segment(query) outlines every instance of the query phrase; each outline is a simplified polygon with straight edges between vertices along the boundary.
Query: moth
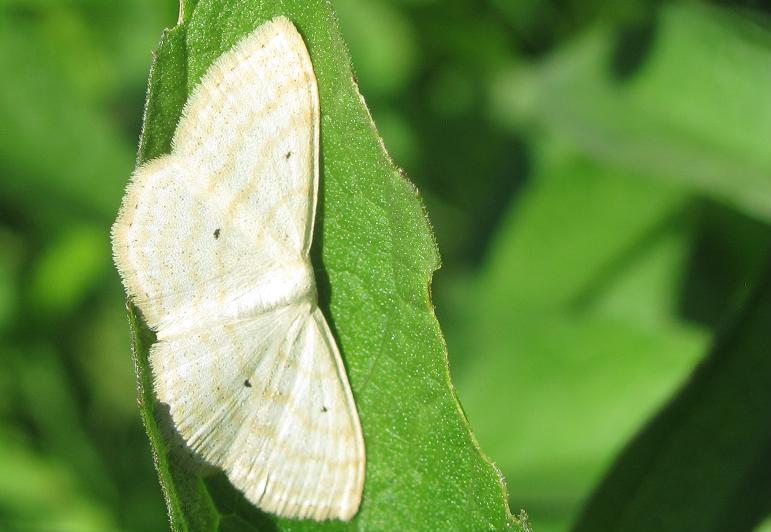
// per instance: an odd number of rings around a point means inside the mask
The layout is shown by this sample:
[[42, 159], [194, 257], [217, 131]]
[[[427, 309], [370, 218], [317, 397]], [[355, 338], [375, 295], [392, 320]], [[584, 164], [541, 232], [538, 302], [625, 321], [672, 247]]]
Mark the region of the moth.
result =
[[310, 256], [319, 181], [319, 101], [317, 83], [308, 50], [292, 22], [279, 16], [257, 28], [213, 62], [187, 100], [175, 132], [170, 153], [139, 166], [133, 174], [112, 230], [113, 257], [128, 295], [158, 337], [148, 353], [156, 395], [169, 408], [172, 422], [188, 447], [207, 462], [224, 470], [231, 483], [259, 508], [285, 517], [350, 520], [359, 508], [365, 476], [365, 448], [358, 413], [338, 347], [318, 303]]

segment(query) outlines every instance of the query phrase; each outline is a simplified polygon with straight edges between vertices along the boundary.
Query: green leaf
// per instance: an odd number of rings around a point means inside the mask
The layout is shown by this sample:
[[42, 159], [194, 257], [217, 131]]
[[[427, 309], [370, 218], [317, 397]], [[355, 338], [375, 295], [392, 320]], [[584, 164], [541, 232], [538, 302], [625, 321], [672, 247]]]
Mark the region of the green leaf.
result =
[[299, 0], [278, 2], [204, 0], [183, 5], [185, 22], [165, 34], [151, 71], [140, 160], [144, 161], [167, 152], [185, 98], [212, 61], [258, 25], [278, 14], [287, 15], [304, 35], [319, 83], [322, 118], [322, 170], [319, 212], [312, 256], [319, 286], [320, 303], [338, 339], [361, 418], [367, 450], [367, 477], [362, 507], [352, 523], [286, 520], [260, 513], [220, 476], [200, 477], [173, 452], [162, 428], [163, 411], [154, 398], [146, 352], [153, 339], [130, 311], [141, 408], [174, 530], [358, 530], [523, 529], [509, 512], [502, 477], [480, 451], [450, 385], [444, 341], [434, 314], [428, 285], [440, 261], [422, 203], [416, 190], [391, 162], [353, 80], [349, 59], [328, 2]]
[[[757, 15], [752, 19], [730, 11], [693, 3], [663, 5], [651, 19], [626, 28], [606, 24], [600, 25], [531, 70], [502, 77], [494, 91], [494, 117], [519, 128], [524, 115], [548, 131], [557, 133], [591, 156], [650, 177], [679, 183], [766, 221], [771, 220], [771, 154], [767, 144], [771, 107], [767, 104], [771, 86], [771, 38], [761, 25], [768, 22]], [[628, 36], [647, 34], [649, 46], [641, 51], [641, 41]]]
[[597, 163], [558, 143], [543, 142], [534, 149], [536, 164], [533, 174], [516, 206], [507, 213], [492, 240], [479, 280], [484, 293], [514, 309], [518, 306], [550, 308], [559, 308], [576, 303], [601, 280], [611, 278], [615, 269], [624, 268], [618, 258], [633, 254], [636, 246], [649, 240], [648, 235], [661, 233], [662, 227], [672, 223], [683, 209], [688, 197], [676, 189], [640, 179], [639, 174]]
[[771, 319], [771, 269], [755, 286], [746, 306], [716, 340], [709, 356], [675, 398], [626, 449], [592, 497], [575, 529], [576, 532], [607, 530], [630, 532], [655, 530], [663, 532], [689, 530], [708, 532], [753, 530], [771, 510], [771, 425], [767, 422], [771, 415], [771, 359], [768, 348]]
[[705, 332], [677, 318], [677, 289], [687, 264], [694, 228], [685, 215], [689, 204], [681, 192], [623, 171], [600, 165], [558, 145], [537, 148], [533, 174], [499, 228], [482, 269], [450, 303], [446, 323], [458, 388], [467, 414], [482, 445], [498, 463], [509, 481], [512, 507], [527, 507], [535, 531], [564, 531], [579, 513], [581, 501], [600, 477], [608, 461], [683, 380], [703, 352], [707, 339]]

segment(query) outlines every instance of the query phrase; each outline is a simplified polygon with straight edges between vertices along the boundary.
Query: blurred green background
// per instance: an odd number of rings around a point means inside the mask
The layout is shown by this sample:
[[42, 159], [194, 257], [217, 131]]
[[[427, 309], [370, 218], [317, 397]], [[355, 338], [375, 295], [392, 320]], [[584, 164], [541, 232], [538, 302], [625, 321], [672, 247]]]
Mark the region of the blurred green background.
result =
[[[334, 0], [362, 90], [390, 152], [422, 191], [445, 264], [433, 281], [434, 302], [447, 339], [454, 382], [481, 445], [507, 476], [512, 509], [526, 508], [536, 532], [569, 530], [592, 492], [627, 443], [674, 396], [709, 349], [714, 336], [765, 271], [771, 239], [771, 2], [609, 2], [598, 0]], [[171, 0], [0, 0], [0, 265], [0, 526], [28, 530], [160, 530], [166, 527], [165, 509], [136, 405], [123, 292], [111, 262], [108, 233], [135, 156], [148, 69], [162, 29], [177, 22], [177, 4]], [[771, 530], [768, 522], [743, 524], [741, 530]], [[766, 485], [757, 488], [771, 506], [771, 496]], [[768, 425], [767, 410], [756, 419]]]

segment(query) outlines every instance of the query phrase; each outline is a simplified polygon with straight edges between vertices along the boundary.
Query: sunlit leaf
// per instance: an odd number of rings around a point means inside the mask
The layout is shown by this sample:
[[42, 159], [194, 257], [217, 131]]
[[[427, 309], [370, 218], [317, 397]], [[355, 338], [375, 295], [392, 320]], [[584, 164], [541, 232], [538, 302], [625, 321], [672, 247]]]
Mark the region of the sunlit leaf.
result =
[[150, 339], [135, 328], [135, 352], [142, 410], [175, 530], [245, 530], [270, 524], [280, 530], [386, 529], [410, 530], [518, 528], [517, 521], [509, 514], [502, 479], [490, 463], [481, 455], [449, 383], [445, 348], [429, 296], [430, 275], [438, 266], [438, 255], [419, 195], [388, 158], [354, 81], [345, 49], [328, 3], [297, 1], [276, 2], [271, 8], [258, 1], [241, 1], [237, 8], [222, 1], [204, 1], [186, 7], [187, 23], [168, 32], [160, 48], [151, 75], [147, 113], [140, 158], [146, 160], [166, 152], [184, 99], [211, 62], [257, 25], [277, 14], [287, 15], [297, 26], [307, 42], [319, 83], [322, 118], [322, 155], [321, 198], [313, 256], [322, 307], [330, 318], [340, 344], [363, 425], [367, 450], [367, 478], [361, 510], [351, 523], [281, 520], [258, 512], [219, 476], [204, 479], [182, 464], [170, 450], [161, 427], [162, 410], [153, 398], [146, 356]]

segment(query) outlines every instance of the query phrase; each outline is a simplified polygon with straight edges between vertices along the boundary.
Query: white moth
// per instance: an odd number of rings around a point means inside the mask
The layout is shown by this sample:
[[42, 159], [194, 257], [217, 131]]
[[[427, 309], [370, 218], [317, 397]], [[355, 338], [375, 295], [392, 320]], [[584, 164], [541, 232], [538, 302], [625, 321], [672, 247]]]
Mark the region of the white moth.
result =
[[358, 414], [338, 348], [318, 304], [309, 254], [317, 199], [319, 164], [319, 107], [317, 85], [309, 54], [299, 33], [289, 20], [280, 16], [256, 29], [213, 63], [187, 101], [173, 139], [171, 153], [137, 167], [112, 230], [114, 259], [128, 294], [158, 338], [149, 353], [157, 399], [168, 405], [174, 425], [189, 447], [208, 462], [223, 469], [232, 483], [260, 508], [286, 517], [350, 520], [359, 508], [364, 482], [365, 450]]

